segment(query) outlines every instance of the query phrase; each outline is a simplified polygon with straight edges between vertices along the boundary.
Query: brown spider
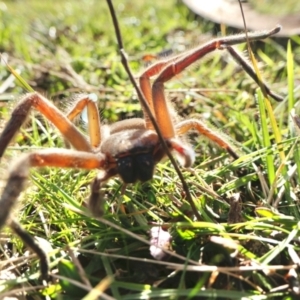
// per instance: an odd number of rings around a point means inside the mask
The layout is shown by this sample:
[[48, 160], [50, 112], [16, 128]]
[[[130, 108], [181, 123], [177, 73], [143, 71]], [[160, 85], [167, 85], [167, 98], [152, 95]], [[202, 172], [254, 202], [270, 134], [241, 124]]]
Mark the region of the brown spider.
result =
[[[48, 149], [35, 151], [23, 155], [14, 162], [10, 169], [7, 182], [0, 200], [0, 229], [7, 223], [15, 232], [39, 257], [41, 261], [41, 271], [43, 278], [47, 278], [49, 270], [46, 255], [33, 239], [10, 215], [11, 210], [23, 188], [31, 167], [81, 168], [86, 170], [95, 169], [102, 170], [92, 183], [91, 194], [88, 204], [92, 214], [96, 216], [102, 213], [101, 208], [100, 185], [113, 176], [120, 176], [124, 183], [144, 182], [152, 178], [156, 164], [166, 156], [166, 150], [161, 144], [152, 123], [144, 109], [144, 119], [138, 118], [120, 121], [110, 125], [101, 125], [95, 95], [88, 95], [80, 97], [69, 113], [65, 115], [48, 100], [38, 93], [34, 92], [24, 96], [15, 108], [0, 137], [0, 158], [26, 119], [32, 107], [36, 109], [57, 127], [65, 139], [71, 144], [74, 149]], [[194, 153], [191, 147], [179, 137], [193, 128], [216, 143], [227, 151], [235, 159], [239, 157], [225, 140], [199, 120], [195, 119], [188, 119], [175, 124], [166, 102], [164, 92], [164, 83], [205, 55], [217, 49], [226, 49], [254, 80], [263, 88], [266, 93], [278, 101], [283, 99], [271, 91], [266, 84], [261, 82], [252, 68], [230, 45], [246, 42], [247, 38], [252, 41], [266, 38], [280, 31], [280, 25], [272, 30], [245, 34], [218, 38], [194, 49], [171, 58], [160, 61], [147, 68], [139, 78], [140, 88], [160, 129], [167, 146], [180, 160], [183, 167], [190, 167], [194, 161]], [[82, 112], [87, 107], [89, 140], [84, 136], [71, 121]], [[150, 80], [152, 76], [156, 76], [152, 86]]]

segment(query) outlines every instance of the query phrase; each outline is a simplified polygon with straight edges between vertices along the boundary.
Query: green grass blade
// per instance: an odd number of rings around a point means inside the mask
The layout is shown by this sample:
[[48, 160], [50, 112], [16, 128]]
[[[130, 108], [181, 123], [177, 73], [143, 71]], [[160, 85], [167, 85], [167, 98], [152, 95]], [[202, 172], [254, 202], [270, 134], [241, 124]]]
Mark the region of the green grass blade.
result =
[[26, 81], [18, 72], [7, 63], [6, 64], [7, 69], [11, 72], [10, 73], [14, 75], [17, 80], [24, 89], [29, 92], [34, 92], [34, 90]]
[[288, 113], [290, 113], [292, 109], [293, 109], [295, 104], [294, 91], [294, 58], [292, 50], [291, 42], [289, 39], [287, 47], [287, 66], [288, 86]]
[[[265, 99], [261, 90], [257, 90], [257, 97], [260, 116], [260, 121], [261, 125], [262, 135], [263, 146], [266, 148], [271, 147], [272, 143], [271, 143], [269, 131], [268, 127], [266, 110], [265, 103], [264, 99]], [[275, 172], [274, 155], [271, 153], [267, 153], [266, 156], [266, 167], [270, 186], [272, 185], [275, 179]]]

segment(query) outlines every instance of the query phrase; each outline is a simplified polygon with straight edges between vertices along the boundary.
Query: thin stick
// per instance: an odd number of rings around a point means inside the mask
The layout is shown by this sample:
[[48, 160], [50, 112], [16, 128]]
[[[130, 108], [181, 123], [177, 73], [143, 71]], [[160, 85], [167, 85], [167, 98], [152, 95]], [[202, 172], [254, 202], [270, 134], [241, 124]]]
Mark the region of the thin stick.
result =
[[202, 219], [190, 194], [188, 186], [176, 161], [173, 157], [162, 135], [159, 127], [143, 94], [136, 82], [134, 77], [130, 69], [125, 51], [123, 45], [122, 39], [118, 22], [113, 5], [111, 0], [107, 0], [107, 2], [110, 12], [115, 30], [116, 36], [121, 57], [121, 61], [128, 75], [130, 80], [136, 91], [141, 102], [144, 107], [147, 114], [153, 125], [161, 143], [166, 152], [166, 153], [170, 160], [182, 183], [183, 188], [185, 192], [187, 200], [190, 204], [194, 214], [197, 218], [198, 221], [202, 220]]

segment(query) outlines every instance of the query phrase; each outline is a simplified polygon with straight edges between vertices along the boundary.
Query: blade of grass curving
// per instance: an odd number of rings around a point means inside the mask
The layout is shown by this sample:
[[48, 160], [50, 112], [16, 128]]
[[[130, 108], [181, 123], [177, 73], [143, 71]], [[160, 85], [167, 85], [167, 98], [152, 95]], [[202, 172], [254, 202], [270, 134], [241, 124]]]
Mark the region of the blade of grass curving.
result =
[[[279, 179], [280, 175], [282, 172], [284, 168], [288, 163], [289, 160], [292, 155], [296, 151], [295, 149], [297, 145], [297, 141], [295, 141], [292, 145], [286, 156], [286, 159], [280, 163], [279, 167], [277, 169], [275, 176], [276, 179], [272, 185], [266, 202], [277, 208], [280, 200], [278, 198], [280, 198], [280, 190], [277, 196], [277, 198], [272, 204], [271, 202], [275, 189], [276, 191], [277, 183], [278, 180], [279, 184], [280, 185], [281, 185]], [[299, 212], [297, 208], [294, 204], [294, 202], [292, 196], [288, 195], [287, 199], [290, 201], [291, 209], [291, 211], [293, 215], [298, 217], [299, 219]], [[284, 181], [284, 186], [286, 186], [288, 182], [289, 182], [291, 178], [293, 173], [291, 169], [289, 169], [289, 171], [284, 177], [283, 175], [281, 181]]]
[[[259, 84], [261, 92], [260, 96], [258, 97], [260, 102], [264, 102], [263, 106], [264, 106], [267, 112], [269, 117], [272, 130], [274, 134], [275, 139], [281, 160], [283, 163], [285, 160], [285, 154], [282, 147], [278, 145], [282, 142], [282, 138], [281, 133], [277, 124], [271, 104], [267, 94], [263, 85], [261, 75], [255, 58], [250, 45], [249, 39], [247, 39], [247, 48], [249, 55], [251, 61], [255, 71], [259, 80]], [[268, 171], [271, 171], [271, 174], [268, 174], [269, 180], [270, 185], [274, 183], [275, 177], [275, 172], [274, 163], [271, 167], [271, 162], [275, 158], [267, 155], [267, 165]], [[247, 36], [247, 28], [245, 18], [242, 7], [241, 1], [239, 0], [239, 4], [240, 6], [246, 34]], [[285, 187], [286, 188], [285, 193], [288, 198], [290, 198], [290, 186], [289, 182], [286, 182]], [[264, 139], [265, 142], [270, 142], [270, 137], [265, 134]], [[282, 175], [287, 174], [287, 169], [285, 165], [282, 171]], [[264, 112], [264, 118], [261, 114], [261, 120], [263, 123], [266, 119], [266, 115]], [[266, 131], [263, 134], [267, 132], [266, 129], [262, 129]], [[260, 112], [262, 111], [260, 108]]]
[[[263, 141], [262, 139], [263, 145], [266, 149], [267, 148], [271, 147], [272, 143], [271, 142], [269, 133], [268, 128], [266, 110], [264, 98], [263, 94], [260, 89], [257, 92], [257, 98], [260, 116], [260, 121], [262, 133]], [[275, 173], [274, 158], [273, 154], [268, 151], [266, 154], [266, 163], [269, 182], [270, 187], [273, 183], [275, 178]]]
[[280, 252], [287, 248], [290, 243], [290, 242], [294, 240], [298, 234], [299, 230], [299, 225], [297, 225], [296, 228], [295, 228], [291, 231], [290, 232], [286, 238], [282, 241], [278, 245], [261, 257], [259, 259], [260, 262], [267, 265], [269, 263], [276, 257], [280, 254]]
[[[264, 90], [263, 86], [260, 87], [260, 88], [262, 92], [261, 96], [264, 100], [264, 104], [269, 116], [271, 127], [274, 134], [275, 140], [281, 161], [283, 165], [282, 170], [281, 169], [282, 176], [287, 176], [288, 172], [285, 162], [286, 160], [286, 156], [284, 152], [282, 145], [281, 147], [282, 141], [282, 137], [274, 115], [273, 109], [269, 100]], [[293, 202], [293, 199], [291, 198], [290, 189], [290, 182], [286, 181], [284, 185], [285, 187], [285, 195], [289, 202]], [[276, 175], [272, 173], [273, 181], [270, 181], [270, 184], [275, 184], [274, 179], [275, 181]], [[273, 162], [275, 158], [276, 157], [272, 154], [271, 154], [272, 158]], [[253, 56], [254, 61], [253, 59], [254, 64], [256, 64], [254, 57]], [[256, 65], [257, 72], [260, 72], [259, 71]], [[274, 169], [274, 164], [272, 167], [273, 171]]]
[[[265, 106], [269, 116], [271, 125], [277, 144], [281, 142], [281, 134], [277, 125], [277, 124], [273, 111], [270, 101], [264, 87], [261, 75], [255, 58], [251, 48], [249, 39], [247, 37], [247, 49], [249, 56], [251, 62], [259, 80], [259, 85], [263, 95], [265, 103]], [[247, 28], [244, 13], [242, 7], [241, 0], [239, 0], [239, 3], [241, 10], [246, 36], [247, 36]], [[285, 156], [284, 152], [279, 148], [279, 151], [281, 159], [283, 160]]]
[[[21, 75], [13, 68], [4, 60], [5, 63], [7, 68], [11, 74], [15, 77], [22, 87], [29, 92], [34, 92], [34, 89], [27, 83], [25, 79], [23, 79]], [[0, 53], [0, 57], [2, 60], [2, 57]]]

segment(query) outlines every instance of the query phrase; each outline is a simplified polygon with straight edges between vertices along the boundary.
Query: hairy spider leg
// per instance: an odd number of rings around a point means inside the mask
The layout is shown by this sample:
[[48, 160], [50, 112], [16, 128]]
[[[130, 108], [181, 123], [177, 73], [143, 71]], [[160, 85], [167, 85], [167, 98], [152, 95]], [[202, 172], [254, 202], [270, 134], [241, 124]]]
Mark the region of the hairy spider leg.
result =
[[99, 147], [102, 139], [101, 134], [101, 124], [98, 107], [97, 102], [97, 96], [94, 94], [85, 95], [81, 96], [75, 103], [75, 104], [67, 114], [66, 117], [72, 122], [78, 115], [82, 113], [85, 108], [87, 109], [88, 127], [88, 131], [90, 138], [90, 142], [91, 146], [95, 149]]
[[15, 221], [13, 219], [8, 222], [9, 217], [11, 210], [25, 186], [26, 181], [29, 175], [29, 169], [32, 167], [42, 167], [73, 168], [78, 168], [90, 170], [95, 169], [104, 168], [107, 163], [104, 155], [65, 149], [47, 149], [23, 155], [14, 163], [9, 172], [9, 176], [7, 182], [0, 199], [0, 207], [2, 208], [0, 211], [0, 230], [6, 223], [15, 231], [28, 247], [34, 250], [41, 260], [41, 274], [45, 280], [48, 276], [49, 269], [45, 253], [37, 244], [31, 236]]
[[25, 180], [27, 179], [30, 167], [45, 167], [68, 168], [77, 168], [90, 170], [93, 169], [105, 168], [107, 163], [104, 155], [66, 149], [57, 149], [53, 148], [51, 149], [40, 150], [32, 153], [25, 154], [18, 159], [13, 165], [10, 170], [8, 180], [0, 199], [0, 205], [6, 209], [0, 209], [0, 228], [4, 225], [15, 202], [18, 196], [23, 189]]
[[216, 133], [211, 129], [204, 123], [199, 120], [195, 119], [189, 119], [176, 124], [175, 128], [176, 132], [177, 135], [181, 135], [184, 134], [190, 130], [194, 129], [198, 131], [201, 134], [205, 136], [210, 140], [214, 142], [227, 151], [234, 159], [238, 159], [239, 157], [238, 155], [230, 144], [221, 135]]
[[67, 119], [63, 113], [52, 103], [44, 97], [37, 92], [33, 92], [24, 96], [18, 104], [14, 109], [12, 113], [9, 121], [3, 131], [0, 137], [0, 158], [3, 154], [8, 145], [20, 128], [25, 121], [32, 107], [33, 107], [37, 110], [50, 121], [52, 122], [55, 127], [59, 130], [67, 141], [69, 141], [74, 148], [81, 151], [92, 152], [93, 150], [91, 146], [84, 135], [74, 126], [71, 121]]
[[[90, 142], [92, 146], [97, 150], [101, 144], [101, 142], [111, 135], [118, 132], [136, 129], [147, 129], [145, 120], [140, 118], [132, 118], [119, 121], [108, 126], [106, 125], [102, 126], [100, 118], [97, 103], [97, 96], [94, 94], [90, 94], [81, 96], [75, 103], [66, 116], [71, 122], [87, 108], [88, 130], [90, 138]], [[104, 127], [103, 136], [101, 131]]]
[[[167, 109], [165, 96], [164, 95], [164, 83], [168, 81], [188, 67], [199, 59], [211, 52], [217, 49], [226, 49], [227, 46], [238, 44], [244, 42], [248, 39], [252, 41], [268, 37], [273, 34], [277, 33], [282, 28], [279, 26], [270, 31], [248, 33], [248, 35], [242, 34], [234, 36], [224, 37], [218, 38], [190, 51], [185, 55], [181, 55], [173, 62], [165, 66], [153, 83], [152, 92], [154, 110], [157, 121], [160, 126], [163, 136], [168, 139], [174, 137], [175, 132], [173, 126], [170, 116], [166, 116]], [[249, 69], [245, 69], [246, 73]]]
[[[250, 32], [246, 35], [244, 33], [232, 36], [217, 38], [201, 46], [179, 55], [155, 63], [147, 68], [142, 74], [139, 79], [141, 89], [149, 105], [151, 110], [154, 114], [162, 131], [163, 136], [168, 139], [174, 137], [175, 133], [171, 116], [168, 111], [164, 93], [164, 83], [168, 81], [198, 60], [209, 53], [217, 49], [227, 49], [228, 51], [253, 79], [256, 83], [260, 84], [261, 83], [268, 95], [269, 95], [277, 101], [283, 101], [282, 97], [272, 92], [268, 86], [263, 82], [261, 82], [250, 64], [230, 46], [246, 42], [247, 40], [254, 41], [266, 38], [277, 33], [281, 30], [281, 26], [278, 26], [273, 29], [268, 31], [254, 32]], [[154, 127], [144, 111], [147, 129], [151, 129]], [[156, 75], [158, 75], [151, 88], [150, 78]]]

